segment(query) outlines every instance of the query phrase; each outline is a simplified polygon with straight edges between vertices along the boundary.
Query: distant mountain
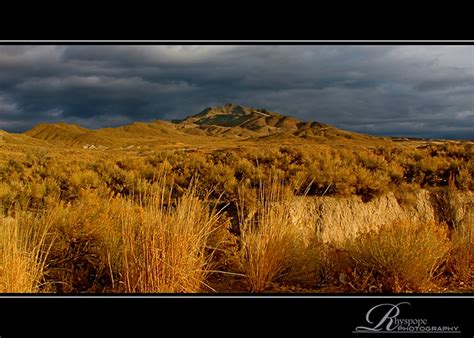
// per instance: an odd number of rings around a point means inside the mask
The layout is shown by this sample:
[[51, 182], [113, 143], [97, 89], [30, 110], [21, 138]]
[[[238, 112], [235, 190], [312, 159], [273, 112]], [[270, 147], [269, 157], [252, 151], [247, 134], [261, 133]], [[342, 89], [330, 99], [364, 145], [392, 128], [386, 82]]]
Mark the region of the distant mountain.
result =
[[[265, 109], [257, 109], [233, 104], [229, 103], [222, 107], [213, 107], [207, 108], [198, 114], [186, 118], [178, 123], [185, 124], [194, 124], [205, 130], [210, 130], [205, 126], [218, 126], [228, 128], [239, 128], [239, 133], [243, 130], [249, 130], [258, 134], [269, 134], [281, 131], [297, 131], [299, 120], [291, 117], [282, 115], [278, 113], [269, 111]], [[228, 129], [220, 129], [224, 134]], [[245, 136], [254, 136], [257, 134], [248, 134]]]
[[210, 107], [195, 115], [193, 115], [182, 120], [174, 121], [177, 125], [186, 126], [185, 132], [197, 133], [196, 130], [200, 130], [201, 134], [224, 137], [229, 136], [266, 140], [290, 139], [294, 138], [319, 141], [336, 140], [366, 141], [375, 137], [342, 130], [332, 126], [313, 121], [302, 121], [296, 118], [261, 108], [252, 108], [229, 103], [222, 107]]
[[216, 142], [216, 137], [232, 140], [248, 140], [255, 141], [304, 140], [320, 142], [347, 141], [353, 142], [377, 139], [372, 136], [359, 134], [342, 130], [319, 122], [305, 121], [261, 108], [252, 108], [229, 103], [221, 107], [210, 107], [195, 115], [189, 116], [182, 120], [177, 120], [170, 122], [158, 120], [150, 123], [138, 122], [115, 128], [106, 128], [95, 130], [90, 130], [77, 125], [61, 123], [53, 124], [41, 124], [24, 133], [24, 135], [53, 144], [58, 144], [64, 146], [77, 146], [89, 149], [119, 147], [142, 144], [156, 145], [183, 144], [198, 145], [202, 143]]

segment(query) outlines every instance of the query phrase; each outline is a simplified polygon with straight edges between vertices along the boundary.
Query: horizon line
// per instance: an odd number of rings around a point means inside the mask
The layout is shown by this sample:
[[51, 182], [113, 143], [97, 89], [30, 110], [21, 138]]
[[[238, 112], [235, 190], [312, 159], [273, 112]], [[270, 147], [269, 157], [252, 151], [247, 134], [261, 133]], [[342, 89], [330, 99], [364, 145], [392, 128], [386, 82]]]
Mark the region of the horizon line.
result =
[[[184, 119], [153, 119], [149, 120], [136, 120], [129, 123], [106, 126], [95, 128], [89, 127], [77, 122], [67, 122], [63, 120], [60, 120], [56, 122], [39, 122], [32, 127], [21, 131], [10, 131], [1, 127], [0, 126], [0, 131], [4, 131], [10, 134], [24, 134], [41, 125], [59, 125], [61, 124], [80, 127], [89, 131], [99, 131], [103, 129], [114, 129], [132, 125], [136, 123], [141, 123], [150, 124], [158, 122], [166, 122], [174, 124], [180, 124], [173, 121], [183, 121]], [[356, 131], [349, 129], [342, 128], [334, 124], [324, 123], [323, 124], [345, 131], [382, 138], [416, 140], [441, 141], [457, 141], [474, 142], [474, 139], [470, 138], [464, 138], [434, 137], [412, 136], [388, 134], [378, 134]], [[322, 123], [315, 120], [311, 120], [305, 121], [301, 120], [301, 122], [313, 122]]]

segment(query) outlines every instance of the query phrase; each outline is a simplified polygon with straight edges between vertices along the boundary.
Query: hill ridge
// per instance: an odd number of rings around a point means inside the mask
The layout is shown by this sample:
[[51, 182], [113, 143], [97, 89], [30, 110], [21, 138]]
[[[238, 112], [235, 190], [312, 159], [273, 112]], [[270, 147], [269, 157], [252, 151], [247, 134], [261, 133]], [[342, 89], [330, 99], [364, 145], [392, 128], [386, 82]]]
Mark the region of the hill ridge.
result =
[[262, 108], [254, 108], [227, 102], [224, 106], [208, 107], [196, 114], [191, 115], [181, 120], [142, 122], [138, 121], [122, 126], [91, 130], [75, 124], [70, 124], [62, 122], [49, 124], [41, 123], [23, 134], [33, 138], [43, 140], [53, 144], [68, 146], [97, 147], [109, 147], [142, 143], [172, 144], [181, 142], [195, 144], [202, 142], [211, 142], [217, 138], [233, 140], [279, 140], [298, 139], [321, 142], [340, 139], [353, 140], [365, 140], [376, 137], [346, 131], [329, 125], [314, 121], [303, 121], [297, 118]]

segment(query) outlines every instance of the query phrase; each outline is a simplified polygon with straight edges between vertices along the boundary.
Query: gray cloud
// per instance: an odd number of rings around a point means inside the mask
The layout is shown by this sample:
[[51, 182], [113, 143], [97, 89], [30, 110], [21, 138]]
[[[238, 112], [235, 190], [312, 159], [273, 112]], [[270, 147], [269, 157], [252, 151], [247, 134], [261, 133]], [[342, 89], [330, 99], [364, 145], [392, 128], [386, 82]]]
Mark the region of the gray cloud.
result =
[[62, 121], [80, 124], [90, 128], [121, 125], [137, 120], [144, 121], [179, 118], [196, 113], [206, 107], [231, 102], [270, 109], [307, 120], [315, 120], [347, 129], [374, 134], [431, 137], [474, 138], [474, 46], [0, 46], [0, 128], [10, 131], [22, 131], [33, 127], [36, 123]]
[[436, 91], [447, 90], [457, 88], [463, 88], [472, 89], [474, 86], [474, 76], [465, 76], [459, 75], [461, 76], [455, 77], [449, 78], [449, 77], [437, 79], [432, 79], [423, 81], [416, 86], [416, 89], [423, 91]]

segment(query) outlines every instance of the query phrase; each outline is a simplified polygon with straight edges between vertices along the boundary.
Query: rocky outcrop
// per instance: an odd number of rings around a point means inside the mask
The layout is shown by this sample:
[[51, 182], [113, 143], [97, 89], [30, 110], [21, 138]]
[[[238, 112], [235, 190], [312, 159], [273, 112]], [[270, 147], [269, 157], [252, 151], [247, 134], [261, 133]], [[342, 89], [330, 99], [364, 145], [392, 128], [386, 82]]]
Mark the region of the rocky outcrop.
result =
[[393, 193], [378, 197], [368, 202], [363, 202], [361, 198], [356, 196], [346, 198], [336, 197], [306, 197], [300, 199], [298, 207], [306, 210], [302, 227], [303, 235], [308, 238], [316, 232], [323, 241], [335, 243], [340, 243], [359, 234], [379, 227], [385, 224], [390, 224], [398, 221], [425, 222], [436, 221], [447, 222], [446, 217], [454, 217], [456, 226], [466, 228], [472, 228], [474, 217], [473, 213], [474, 207], [474, 192], [457, 192], [449, 197], [447, 205], [441, 206], [438, 196], [426, 190], [419, 190], [414, 201], [408, 204], [401, 204]]

